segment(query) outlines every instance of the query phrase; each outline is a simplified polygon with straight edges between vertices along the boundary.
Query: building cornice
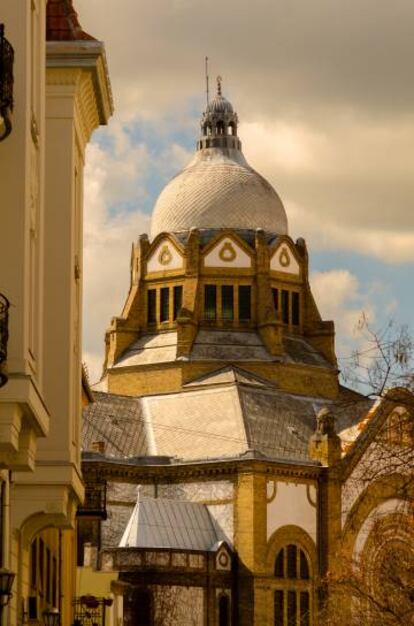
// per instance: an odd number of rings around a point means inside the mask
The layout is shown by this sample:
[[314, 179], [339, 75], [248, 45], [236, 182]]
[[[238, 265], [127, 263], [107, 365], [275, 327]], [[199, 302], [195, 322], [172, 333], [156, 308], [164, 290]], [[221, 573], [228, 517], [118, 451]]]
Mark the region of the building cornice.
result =
[[232, 479], [241, 474], [264, 474], [272, 477], [276, 476], [285, 479], [317, 480], [321, 473], [326, 469], [321, 466], [309, 463], [298, 464], [293, 462], [264, 459], [241, 458], [237, 459], [204, 461], [175, 462], [168, 464], [138, 464], [120, 459], [109, 459], [97, 453], [94, 458], [82, 459], [82, 470], [85, 481], [96, 479], [115, 482], [150, 483], [165, 481], [179, 482], [185, 480], [203, 480]]
[[[92, 80], [95, 98], [99, 124], [103, 125], [107, 123], [114, 110], [112, 93], [108, 70], [104, 44], [98, 41], [72, 41], [68, 42], [54, 41], [46, 43], [46, 66], [48, 70], [77, 69], [90, 73]], [[49, 84], [59, 84], [59, 73], [54, 73], [54, 80], [50, 81], [50, 72], [47, 80]]]

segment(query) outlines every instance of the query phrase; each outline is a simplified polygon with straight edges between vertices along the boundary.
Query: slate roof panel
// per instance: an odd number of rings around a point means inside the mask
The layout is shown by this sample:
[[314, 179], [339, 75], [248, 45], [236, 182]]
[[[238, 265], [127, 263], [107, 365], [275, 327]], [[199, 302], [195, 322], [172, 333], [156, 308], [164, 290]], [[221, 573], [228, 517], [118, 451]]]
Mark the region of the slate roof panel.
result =
[[219, 541], [225, 540], [224, 534], [211, 516], [206, 505], [198, 503], [186, 501], [162, 499], [157, 499], [139, 496], [137, 502], [120, 543], [118, 547], [141, 548], [163, 548], [207, 551], [213, 549]]

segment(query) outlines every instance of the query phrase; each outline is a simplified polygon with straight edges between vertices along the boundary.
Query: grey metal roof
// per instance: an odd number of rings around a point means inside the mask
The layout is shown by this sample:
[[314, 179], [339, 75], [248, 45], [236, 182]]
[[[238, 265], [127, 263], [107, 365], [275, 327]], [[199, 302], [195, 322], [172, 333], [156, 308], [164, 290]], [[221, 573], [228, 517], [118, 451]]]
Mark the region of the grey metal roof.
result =
[[156, 455], [189, 461], [205, 459], [236, 458], [253, 450], [273, 460], [309, 463], [308, 447], [310, 437], [315, 430], [317, 413], [324, 406], [330, 406], [337, 417], [337, 430], [347, 441], [354, 427], [369, 408], [369, 404], [341, 392], [343, 399], [335, 402], [325, 399], [290, 394], [279, 389], [274, 385], [240, 368], [229, 366], [202, 376], [186, 384], [180, 392], [132, 398], [101, 393], [95, 394], [97, 401], [85, 408], [84, 433], [84, 449], [88, 449], [93, 441], [102, 440], [107, 441], [107, 454], [117, 457], [129, 457]]
[[208, 551], [216, 547], [217, 542], [224, 541], [225, 537], [217, 523], [212, 518], [206, 505], [193, 502], [168, 499], [157, 499], [139, 496], [132, 514], [118, 547], [141, 548], [163, 548]]
[[[255, 245], [256, 229], [248, 229], [232, 228], [232, 232], [237, 235], [254, 249]], [[198, 229], [199, 231], [200, 243], [202, 247], [206, 245], [219, 234], [223, 233], [223, 229], [215, 229], [212, 228], [208, 229]], [[188, 230], [184, 230], [182, 231], [174, 232], [173, 235], [181, 244], [185, 244], [187, 242], [190, 231]], [[278, 238], [278, 235], [273, 233], [265, 232], [264, 234], [266, 243], [271, 246]]]
[[250, 360], [259, 361], [270, 361], [274, 360], [272, 356], [267, 350], [257, 332], [242, 332], [227, 330], [203, 330], [199, 331], [194, 342], [190, 358], [192, 360], [203, 360], [236, 361], [246, 361]]

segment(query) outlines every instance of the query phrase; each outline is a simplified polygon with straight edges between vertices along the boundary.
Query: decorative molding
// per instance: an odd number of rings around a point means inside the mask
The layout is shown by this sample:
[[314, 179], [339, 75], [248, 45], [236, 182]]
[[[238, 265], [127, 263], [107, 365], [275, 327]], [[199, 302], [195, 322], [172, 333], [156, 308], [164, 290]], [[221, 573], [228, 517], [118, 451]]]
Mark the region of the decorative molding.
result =
[[158, 256], [158, 260], [161, 265], [169, 265], [172, 259], [172, 255], [170, 250], [168, 246], [167, 245], [163, 245], [160, 251]]
[[233, 246], [230, 242], [225, 242], [219, 251], [219, 257], [222, 261], [226, 262], [230, 262], [234, 260], [237, 256], [236, 252]]
[[270, 497], [269, 495], [269, 491], [267, 489], [267, 494], [266, 501], [268, 504], [274, 501], [277, 495], [277, 481], [273, 480], [271, 480], [267, 482], [267, 486], [268, 488], [271, 483], [272, 485], [272, 489]]
[[311, 494], [311, 490], [312, 486], [314, 489], [314, 486], [310, 484], [307, 484], [306, 487], [306, 491], [307, 499], [310, 505], [314, 508], [316, 508], [317, 504], [317, 499], [313, 500]]

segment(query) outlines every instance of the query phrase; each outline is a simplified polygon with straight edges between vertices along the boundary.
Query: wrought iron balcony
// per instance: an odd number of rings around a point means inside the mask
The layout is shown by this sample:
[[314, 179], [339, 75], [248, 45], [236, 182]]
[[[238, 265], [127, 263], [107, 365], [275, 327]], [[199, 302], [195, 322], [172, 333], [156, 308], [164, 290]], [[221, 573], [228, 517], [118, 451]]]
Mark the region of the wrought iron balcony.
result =
[[13, 74], [14, 52], [13, 48], [4, 35], [4, 24], [0, 24], [0, 141], [4, 140], [10, 133], [12, 129], [11, 115], [13, 110], [13, 85], [14, 81]]
[[4, 295], [0, 294], [0, 387], [4, 385], [7, 381], [7, 376], [4, 372], [3, 367], [2, 367], [5, 362], [7, 358], [8, 329], [8, 323], [9, 301]]

